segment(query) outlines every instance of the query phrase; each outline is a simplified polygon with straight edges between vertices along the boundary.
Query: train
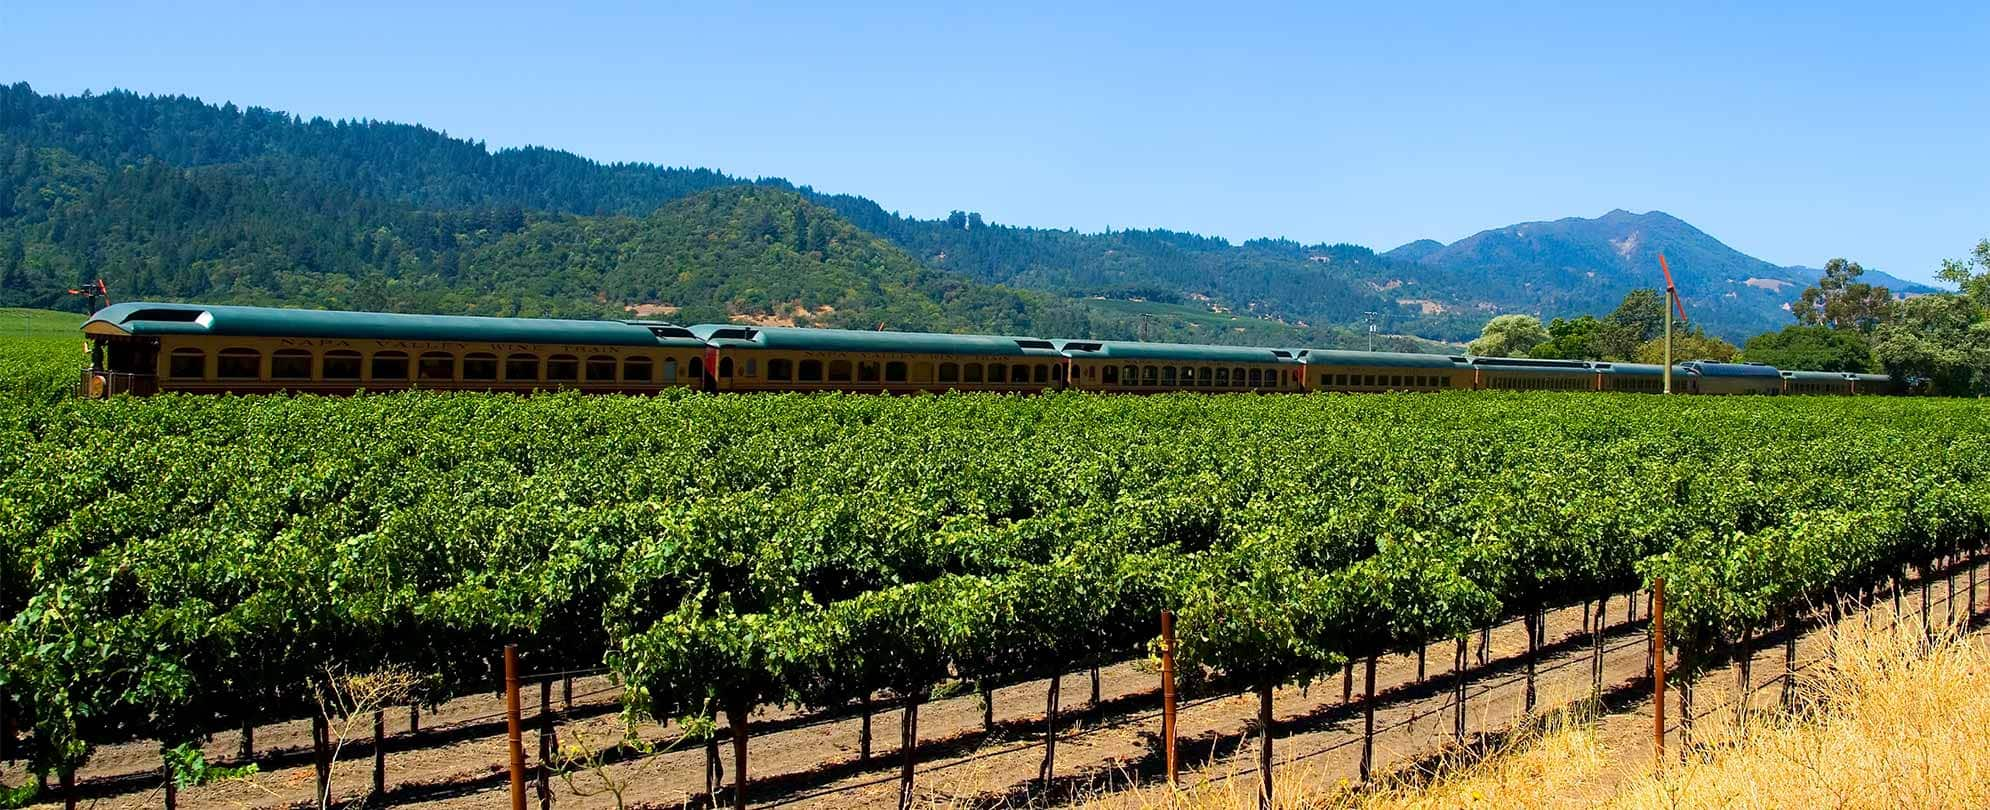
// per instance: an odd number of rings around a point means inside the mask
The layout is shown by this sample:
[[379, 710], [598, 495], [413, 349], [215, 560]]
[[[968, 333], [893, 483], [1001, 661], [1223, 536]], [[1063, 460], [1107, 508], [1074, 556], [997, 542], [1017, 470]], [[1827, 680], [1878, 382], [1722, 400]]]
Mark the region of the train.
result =
[[[952, 391], [1028, 393], [1075, 390], [1130, 394], [1187, 391], [1208, 393], [1403, 392], [1459, 390], [1525, 390], [1660, 393], [1665, 369], [1655, 364], [1430, 354], [786, 327], [737, 323], [682, 325], [650, 320], [581, 320], [402, 314], [182, 303], [128, 302], [102, 308], [82, 325], [92, 358], [77, 391], [86, 398], [176, 392], [201, 394], [304, 393], [339, 394], [409, 390], [532, 392], [554, 390], [647, 395], [680, 388], [716, 392], [834, 391], [903, 394]], [[1674, 392], [1707, 395], [1887, 395], [1905, 391], [1886, 375], [1782, 370], [1763, 364], [1691, 360], [1673, 365]]]

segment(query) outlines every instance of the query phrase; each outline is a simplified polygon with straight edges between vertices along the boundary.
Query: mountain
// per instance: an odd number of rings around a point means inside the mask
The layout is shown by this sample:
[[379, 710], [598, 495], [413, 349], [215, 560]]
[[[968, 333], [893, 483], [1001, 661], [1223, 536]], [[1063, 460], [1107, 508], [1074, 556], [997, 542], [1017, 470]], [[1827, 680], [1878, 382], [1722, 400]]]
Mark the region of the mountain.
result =
[[[1715, 333], [1735, 340], [1788, 324], [1787, 303], [1821, 276], [1821, 271], [1802, 267], [1781, 267], [1741, 253], [1676, 217], [1657, 211], [1640, 214], [1615, 209], [1595, 219], [1573, 218], [1520, 224], [1483, 231], [1445, 246], [1421, 239], [1382, 254], [1386, 258], [1412, 262], [1444, 275], [1456, 303], [1488, 310], [1558, 314], [1608, 311], [1633, 287], [1663, 287], [1657, 254], [1665, 253], [1689, 316]], [[1869, 271], [1872, 283], [1883, 283], [1897, 293], [1924, 293], [1932, 288]]]
[[1347, 326], [1375, 320], [1383, 331], [1454, 341], [1474, 336], [1488, 316], [1508, 310], [1558, 315], [1608, 311], [1633, 286], [1657, 286], [1653, 251], [1663, 248], [1680, 271], [1690, 314], [1718, 333], [1736, 338], [1788, 322], [1781, 307], [1818, 273], [1756, 261], [1661, 212], [1530, 223], [1480, 233], [1450, 245], [1423, 239], [1382, 254], [1357, 245], [1265, 239], [1242, 242], [1160, 229], [1088, 233], [997, 224], [964, 210], [936, 220], [903, 216], [865, 197], [821, 192], [777, 178], [742, 178], [711, 169], [600, 163], [550, 148], [499, 149], [413, 124], [299, 118], [279, 111], [125, 92], [49, 97], [24, 84], [0, 87], [0, 304], [48, 306], [82, 279], [104, 276], [121, 295], [434, 311], [603, 316], [637, 308], [676, 316], [965, 330], [1018, 330], [1057, 335], [1365, 345]]

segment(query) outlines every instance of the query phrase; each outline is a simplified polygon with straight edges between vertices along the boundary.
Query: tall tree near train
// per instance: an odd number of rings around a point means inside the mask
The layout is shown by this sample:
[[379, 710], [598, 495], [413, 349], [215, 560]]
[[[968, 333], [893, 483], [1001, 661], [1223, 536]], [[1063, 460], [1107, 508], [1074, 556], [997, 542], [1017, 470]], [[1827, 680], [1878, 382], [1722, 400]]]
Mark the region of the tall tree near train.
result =
[[1766, 333], [1749, 338], [1743, 348], [1743, 357], [1750, 362], [1758, 362], [1784, 369], [1798, 369], [1815, 371], [1864, 373], [1873, 368], [1871, 343], [1864, 335], [1854, 332], [1837, 330], [1823, 326], [1798, 325], [1789, 326], [1777, 332]]
[[1881, 323], [1885, 321], [1894, 302], [1889, 289], [1855, 280], [1865, 271], [1858, 263], [1835, 257], [1827, 262], [1823, 275], [1816, 285], [1805, 289], [1798, 299], [1791, 304], [1792, 312], [1800, 324], [1819, 325], [1869, 334]]
[[1938, 277], [1959, 287], [1959, 292], [1921, 295], [1893, 304], [1890, 318], [1873, 331], [1873, 355], [1895, 378], [1922, 380], [1932, 393], [1951, 395], [1990, 394], [1990, 340], [1990, 333], [1985, 330], [1986, 318], [1990, 318], [1990, 240], [1980, 240], [1969, 258], [1945, 261]]
[[[1672, 356], [1675, 362], [1690, 360], [1709, 360], [1719, 362], [1732, 362], [1739, 358], [1740, 350], [1732, 344], [1694, 328], [1690, 331], [1674, 330]], [[1663, 363], [1665, 355], [1664, 339], [1660, 337], [1640, 343], [1631, 359], [1637, 362], [1654, 364]]]
[[1548, 341], [1551, 337], [1536, 315], [1508, 314], [1494, 317], [1485, 326], [1480, 337], [1469, 343], [1468, 351], [1475, 355], [1489, 357], [1504, 357], [1524, 355], [1534, 347]]

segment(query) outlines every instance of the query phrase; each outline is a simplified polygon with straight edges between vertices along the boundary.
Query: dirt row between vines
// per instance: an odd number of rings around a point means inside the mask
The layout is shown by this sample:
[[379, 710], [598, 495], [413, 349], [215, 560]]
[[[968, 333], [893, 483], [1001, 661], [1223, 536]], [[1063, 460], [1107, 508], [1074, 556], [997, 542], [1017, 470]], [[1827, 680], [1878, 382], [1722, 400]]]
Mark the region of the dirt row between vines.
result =
[[[1083, 671], [1063, 677], [1055, 779], [1047, 796], [1039, 788], [1046, 680], [995, 690], [993, 733], [983, 733], [981, 700], [972, 693], [929, 702], [919, 710], [917, 792], [927, 804], [993, 807], [1036, 801], [1107, 797], [1123, 789], [1159, 780], [1159, 677], [1143, 661], [1103, 668], [1099, 707], [1089, 705], [1090, 679]], [[880, 711], [873, 718], [873, 756], [868, 766], [858, 762], [860, 721], [854, 716], [817, 718], [790, 709], [766, 708], [750, 718], [748, 799], [754, 806], [867, 807], [896, 801], [901, 711]], [[422, 732], [407, 734], [407, 709], [388, 710], [387, 805], [443, 809], [501, 806], [508, 788], [502, 695], [460, 697], [422, 715]], [[1274, 693], [1275, 750], [1280, 779], [1355, 780], [1362, 747], [1361, 670], [1355, 667], [1353, 703], [1343, 703], [1341, 676]], [[1417, 682], [1415, 655], [1388, 656], [1378, 662], [1375, 752], [1377, 773], [1412, 763], [1448, 746], [1453, 734], [1452, 672], [1453, 641], [1428, 647], [1426, 679]], [[703, 802], [705, 755], [702, 746], [669, 747], [681, 734], [674, 723], [639, 728], [639, 736], [664, 750], [575, 775], [572, 784], [552, 779], [556, 807], [613, 808], [601, 776], [617, 784], [630, 807], [679, 807]], [[1253, 695], [1186, 696], [1178, 719], [1187, 787], [1255, 796], [1258, 705]], [[259, 727], [254, 734], [261, 772], [251, 778], [181, 790], [183, 807], [284, 807], [309, 803], [313, 790], [309, 722], [302, 720]], [[1628, 622], [1622, 596], [1608, 603], [1603, 682], [1615, 711], [1601, 722], [1614, 747], [1630, 760], [1651, 757], [1646, 634], [1642, 621]], [[1493, 629], [1486, 667], [1477, 666], [1477, 637], [1468, 645], [1467, 729], [1472, 735], [1499, 732], [1524, 717], [1525, 630], [1517, 620]], [[85, 807], [161, 807], [156, 743], [140, 741], [103, 747], [78, 777]], [[1590, 694], [1590, 648], [1579, 605], [1548, 612], [1537, 681], [1538, 706], [1545, 710], [1579, 701]], [[605, 747], [623, 736], [616, 689], [604, 677], [576, 679], [575, 702], [558, 725], [558, 739]], [[349, 741], [334, 771], [334, 794], [356, 802], [371, 786], [370, 716], [337, 727]], [[1732, 669], [1702, 678], [1694, 700], [1703, 713], [1734, 695]], [[1764, 638], [1754, 653], [1754, 681], [1766, 683], [1783, 671], [1781, 642]], [[536, 760], [537, 686], [524, 689], [528, 769]], [[1828, 652], [1828, 634], [1814, 629], [1799, 640], [1799, 661], [1813, 661]], [[227, 731], [206, 744], [211, 760], [231, 761], [240, 735]], [[1152, 806], [1151, 788], [1118, 795], [1128, 806]], [[14, 785], [26, 778], [19, 766], [8, 766], [0, 780]], [[1938, 577], [1932, 600], [1942, 621], [1945, 591]], [[1758, 690], [1754, 705], [1773, 705], [1777, 689]], [[734, 777], [729, 743], [722, 748], [728, 787]], [[1903, 593], [1909, 614], [1918, 610], [1918, 588]], [[1966, 580], [1958, 579], [1957, 612], [1966, 601]], [[557, 683], [551, 695], [556, 713], [564, 703]], [[1676, 691], [1669, 694], [1669, 718], [1677, 718]]]

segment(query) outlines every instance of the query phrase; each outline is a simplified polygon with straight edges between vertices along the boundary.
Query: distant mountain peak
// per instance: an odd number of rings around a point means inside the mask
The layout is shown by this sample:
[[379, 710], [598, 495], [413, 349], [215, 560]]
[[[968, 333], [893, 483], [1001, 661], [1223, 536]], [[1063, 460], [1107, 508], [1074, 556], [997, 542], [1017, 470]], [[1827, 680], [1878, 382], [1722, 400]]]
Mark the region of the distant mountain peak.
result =
[[1385, 252], [1380, 255], [1386, 258], [1409, 262], [1420, 262], [1426, 257], [1442, 250], [1446, 245], [1433, 239], [1426, 238], [1410, 242]]

